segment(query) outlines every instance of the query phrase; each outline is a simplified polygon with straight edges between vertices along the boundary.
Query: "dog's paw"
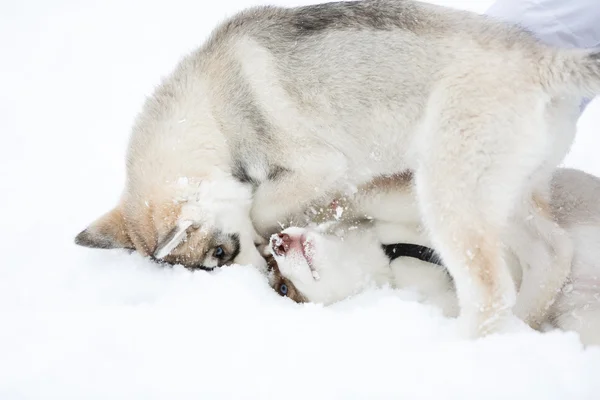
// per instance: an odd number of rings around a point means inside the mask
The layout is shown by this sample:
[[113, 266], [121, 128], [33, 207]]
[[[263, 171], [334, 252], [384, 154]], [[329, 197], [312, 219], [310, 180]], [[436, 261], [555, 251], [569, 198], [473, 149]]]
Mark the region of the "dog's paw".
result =
[[502, 324], [499, 328], [496, 333], [506, 334], [509, 333], [515, 333], [530, 332], [534, 330], [525, 322], [521, 319], [513, 315], [503, 319]]
[[542, 312], [541, 310], [536, 313], [529, 311], [523, 311], [515, 306], [514, 312], [517, 317], [517, 319], [532, 328], [536, 330], [540, 330], [542, 325], [547, 318], [547, 311]]
[[483, 314], [478, 314], [467, 316], [462, 316], [458, 318], [459, 330], [462, 337], [473, 339], [481, 338], [493, 334], [501, 334], [516, 333], [532, 331], [532, 328], [522, 320], [518, 318], [513, 314], [509, 312], [502, 312], [487, 317]]

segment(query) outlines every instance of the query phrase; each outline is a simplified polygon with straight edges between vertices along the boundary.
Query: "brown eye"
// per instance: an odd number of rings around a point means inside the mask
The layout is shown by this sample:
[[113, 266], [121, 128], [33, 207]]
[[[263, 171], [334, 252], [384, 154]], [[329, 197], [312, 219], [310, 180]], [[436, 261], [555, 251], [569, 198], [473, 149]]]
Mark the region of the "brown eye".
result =
[[213, 253], [213, 256], [218, 259], [222, 259], [225, 255], [225, 252], [222, 246], [217, 246], [219, 247], [216, 247]]

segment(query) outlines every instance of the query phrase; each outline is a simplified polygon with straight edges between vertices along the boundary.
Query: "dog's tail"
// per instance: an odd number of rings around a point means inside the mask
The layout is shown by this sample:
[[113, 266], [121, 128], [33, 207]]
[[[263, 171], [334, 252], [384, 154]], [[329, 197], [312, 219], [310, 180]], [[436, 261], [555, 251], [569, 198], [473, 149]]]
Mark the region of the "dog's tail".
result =
[[542, 59], [539, 65], [539, 75], [542, 83], [549, 93], [553, 95], [570, 94], [585, 97], [593, 97], [600, 94], [600, 50], [578, 50], [562, 49], [549, 51]]

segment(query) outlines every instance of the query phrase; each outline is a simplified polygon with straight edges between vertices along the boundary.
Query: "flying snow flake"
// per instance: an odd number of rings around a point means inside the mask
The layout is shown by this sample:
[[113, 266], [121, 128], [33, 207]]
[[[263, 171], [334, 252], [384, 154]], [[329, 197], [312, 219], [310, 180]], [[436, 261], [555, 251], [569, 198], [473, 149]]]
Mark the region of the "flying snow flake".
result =
[[335, 217], [338, 221], [341, 218], [344, 211], [343, 207], [339, 206], [337, 207], [336, 208], [336, 213]]
[[474, 252], [470, 249], [466, 251], [466, 254], [469, 259], [472, 260], [474, 259]]
[[320, 280], [320, 276], [316, 270], [312, 270], [312, 275], [315, 281], [316, 279], [316, 281]]
[[278, 247], [282, 246], [283, 245], [283, 241], [281, 237], [279, 235], [275, 234], [271, 236], [271, 239], [274, 240], [274, 245]]

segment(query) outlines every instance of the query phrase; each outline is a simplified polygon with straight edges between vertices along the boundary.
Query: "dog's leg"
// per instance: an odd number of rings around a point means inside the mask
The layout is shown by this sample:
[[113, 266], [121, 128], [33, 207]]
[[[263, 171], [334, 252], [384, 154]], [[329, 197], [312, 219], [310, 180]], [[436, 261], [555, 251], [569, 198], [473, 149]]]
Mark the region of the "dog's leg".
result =
[[[456, 186], [460, 193], [450, 187], [440, 188], [435, 178], [437, 168], [426, 168], [418, 171], [416, 175], [417, 192], [422, 208], [423, 218], [435, 248], [439, 251], [444, 262], [454, 279], [461, 310], [461, 317], [470, 336], [482, 336], [501, 329], [505, 319], [511, 315], [511, 310], [515, 302], [516, 295], [513, 282], [502, 255], [501, 236], [504, 221], [499, 210], [482, 206], [481, 192], [486, 189], [475, 185]], [[459, 180], [446, 181], [459, 185]]]
[[[578, 333], [583, 344], [587, 346], [590, 345], [600, 346], [600, 305], [598, 289], [600, 282], [600, 277], [595, 274], [585, 274], [581, 275], [577, 274], [563, 289], [552, 308], [551, 315], [548, 320], [555, 326], [566, 331], [574, 331]], [[592, 269], [597, 266], [591, 264]]]
[[543, 165], [531, 178], [532, 185], [524, 194], [522, 201], [523, 207], [517, 209], [511, 224], [512, 232], [507, 237], [507, 241], [512, 250], [523, 260], [521, 264], [523, 273], [522, 280], [514, 309], [514, 314], [529, 324], [532, 328], [539, 329], [541, 323], [547, 319], [548, 309], [563, 286], [571, 271], [573, 252], [573, 240], [555, 220], [550, 204], [551, 195], [549, 183], [557, 165], [563, 160], [576, 133], [576, 125], [579, 114], [578, 98], [553, 98], [546, 107], [545, 118], [549, 141], [548, 154]]
[[264, 237], [294, 225], [304, 225], [300, 220], [304, 217], [303, 212], [306, 206], [325, 194], [328, 188], [316, 175], [306, 176], [306, 174], [298, 174], [290, 172], [285, 177], [281, 177], [276, 181], [263, 182], [255, 192], [251, 213], [251, 217], [255, 227]]
[[573, 251], [572, 239], [553, 219], [549, 203], [541, 194], [537, 193], [530, 196], [527, 202], [531, 207], [524, 208], [525, 214], [518, 214], [514, 223], [514, 232], [510, 232], [507, 239], [509, 246], [518, 256], [521, 261], [522, 273], [522, 279], [514, 311], [515, 315], [525, 321], [534, 329], [539, 329], [541, 325], [547, 318], [550, 308], [570, 274]]
[[[547, 136], [542, 124], [543, 104], [530, 98], [519, 104], [515, 98], [515, 108], [507, 108], [501, 104], [488, 104], [494, 99], [480, 96], [485, 90], [468, 88], [461, 93], [455, 84], [445, 90], [439, 90], [432, 96], [418, 144], [419, 163], [415, 173], [416, 191], [424, 222], [430, 233], [433, 244], [438, 249], [454, 280], [461, 309], [461, 322], [470, 335], [481, 336], [506, 329], [513, 318], [512, 310], [516, 297], [514, 283], [503, 256], [502, 236], [509, 220], [526, 190], [529, 177], [541, 166], [547, 151]], [[528, 110], [528, 116], [521, 116], [518, 111], [522, 107]], [[498, 109], [498, 113], [489, 113], [489, 109]]]

